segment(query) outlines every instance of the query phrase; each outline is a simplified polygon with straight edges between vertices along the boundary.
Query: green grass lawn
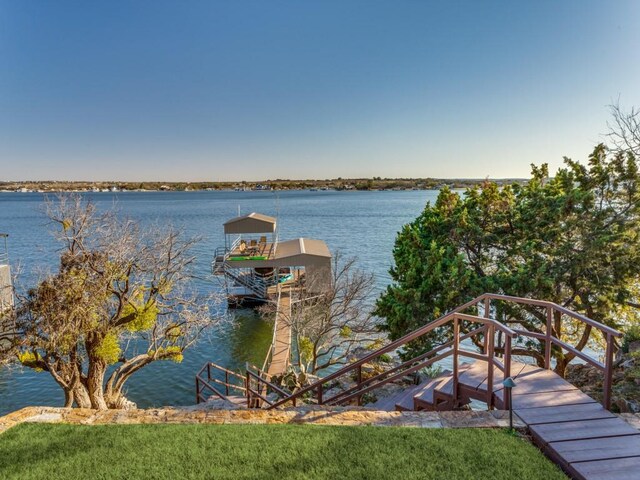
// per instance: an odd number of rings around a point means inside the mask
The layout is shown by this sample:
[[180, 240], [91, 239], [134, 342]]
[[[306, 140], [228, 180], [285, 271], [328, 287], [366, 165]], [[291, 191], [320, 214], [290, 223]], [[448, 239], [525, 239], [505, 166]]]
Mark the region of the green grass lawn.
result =
[[522, 439], [500, 430], [466, 429], [436, 429], [275, 425], [121, 425], [95, 426], [23, 424], [0, 435], [0, 479], [36, 479], [172, 479], [355, 479], [522, 480], [566, 480], [565, 476], [534, 447]]

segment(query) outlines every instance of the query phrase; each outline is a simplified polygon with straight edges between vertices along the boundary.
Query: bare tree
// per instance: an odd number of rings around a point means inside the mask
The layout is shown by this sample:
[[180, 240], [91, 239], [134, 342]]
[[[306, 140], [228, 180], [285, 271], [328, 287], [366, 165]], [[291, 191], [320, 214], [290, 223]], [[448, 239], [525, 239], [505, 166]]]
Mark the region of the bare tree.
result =
[[65, 405], [100, 409], [129, 407], [133, 405], [124, 395], [123, 388], [128, 379], [139, 370], [157, 360], [181, 361], [184, 350], [193, 345], [202, 331], [220, 320], [208, 312], [214, 298], [199, 298], [192, 288], [190, 271], [194, 259], [190, 252], [197, 239], [185, 238], [181, 232], [170, 228], [142, 229], [136, 222], [118, 217], [114, 211], [99, 214], [94, 205], [75, 195], [64, 195], [46, 203], [46, 212], [54, 227], [53, 234], [62, 246], [58, 271], [41, 279], [26, 295], [18, 296], [14, 313], [15, 331], [8, 354], [16, 358], [25, 366], [49, 373], [64, 391]]
[[[293, 361], [302, 371], [314, 374], [321, 370], [334, 365], [347, 363], [357, 347], [369, 347], [380, 344], [381, 339], [378, 333], [375, 317], [371, 314], [373, 303], [374, 276], [357, 268], [356, 259], [352, 258], [344, 260], [338, 252], [332, 261], [331, 282], [320, 295], [316, 289], [303, 289], [298, 297], [293, 297], [290, 321], [295, 345], [294, 354], [297, 358]], [[314, 280], [308, 278], [307, 283], [313, 284]]]
[[613, 150], [620, 152], [626, 152], [631, 151], [635, 156], [640, 156], [640, 109], [633, 107], [628, 111], [622, 108], [618, 100], [617, 102], [609, 106], [612, 117], [612, 121], [607, 123], [609, 131], [606, 135], [613, 146]]

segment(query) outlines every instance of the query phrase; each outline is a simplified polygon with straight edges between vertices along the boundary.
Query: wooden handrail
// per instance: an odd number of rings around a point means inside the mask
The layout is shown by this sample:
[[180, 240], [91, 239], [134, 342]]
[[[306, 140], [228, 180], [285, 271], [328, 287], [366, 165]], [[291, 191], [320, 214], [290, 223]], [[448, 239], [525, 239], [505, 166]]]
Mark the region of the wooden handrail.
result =
[[[216, 364], [212, 362], [209, 362], [209, 365], [228, 374], [236, 377], [244, 381], [244, 377], [238, 373], [232, 370], [230, 370], [226, 368]], [[206, 366], [206, 364], [204, 368], [203, 366], [203, 370]]]
[[[552, 302], [495, 294], [485, 293], [433, 321], [315, 382], [292, 393], [283, 389], [264, 378], [265, 372], [254, 367], [260, 374], [250, 371], [248, 363], [245, 377], [213, 363], [206, 364], [196, 375], [197, 401], [202, 397], [199, 382], [222, 398], [227, 398], [201, 377], [205, 368], [213, 367], [225, 372], [227, 382], [213, 381], [231, 387], [246, 391], [248, 406], [252, 405], [251, 396], [262, 399], [272, 409], [291, 401], [295, 407], [296, 399], [309, 392], [315, 392], [319, 404], [342, 403], [357, 399], [359, 405], [362, 395], [383, 385], [423, 368], [451, 355], [454, 357], [454, 401], [457, 397], [458, 356], [464, 356], [487, 362], [487, 405], [492, 409], [493, 397], [493, 367], [500, 369], [507, 378], [511, 373], [511, 362], [512, 340], [518, 336], [527, 336], [545, 343], [545, 368], [551, 368], [551, 350], [554, 345], [569, 352], [604, 372], [604, 407], [610, 407], [613, 360], [616, 345], [614, 339], [622, 336], [621, 332]], [[423, 354], [367, 379], [362, 380], [362, 366], [384, 354], [392, 351], [450, 322], [453, 322], [454, 338]], [[553, 311], [572, 318], [601, 331], [606, 339], [605, 363], [601, 363], [553, 335]], [[490, 317], [492, 300], [544, 307], [546, 311], [546, 333], [532, 332], [521, 329], [513, 329]], [[323, 399], [323, 385], [355, 370], [357, 375], [357, 384], [327, 399]], [[460, 342], [480, 333], [484, 333], [484, 345], [481, 354], [459, 348]], [[261, 396], [262, 388], [257, 391], [253, 390], [250, 383], [253, 378], [260, 385], [270, 388], [282, 398], [274, 403]], [[503, 363], [495, 357], [495, 331], [504, 336]], [[484, 317], [462, 313], [468, 308], [483, 302]], [[477, 323], [482, 326], [461, 335], [461, 322]], [[228, 383], [228, 374], [243, 380], [245, 388]], [[451, 350], [436, 355], [447, 347]], [[508, 408], [508, 398], [503, 405]]]
[[[448, 351], [416, 365], [402, 372], [395, 374], [383, 383], [387, 383], [390, 381], [396, 380], [416, 371], [429, 366], [452, 355], [454, 351], [450, 350]], [[381, 384], [376, 384], [364, 388], [343, 398], [340, 399], [340, 403], [343, 403], [359, 397], [381, 386]], [[280, 402], [274, 404], [269, 408], [277, 407]], [[324, 402], [327, 403], [333, 399], [330, 399]]]
[[488, 318], [469, 315], [458, 313], [454, 313], [456, 314], [452, 314], [455, 318], [463, 320], [467, 320], [476, 323], [480, 323], [486, 325], [492, 325], [497, 330], [501, 331], [507, 335], [513, 337], [517, 336], [517, 334], [514, 330], [495, 320]]
[[[623, 335], [618, 331], [591, 319], [552, 302], [495, 294], [485, 293], [422, 327], [381, 348], [280, 400], [268, 408], [274, 408], [296, 399], [309, 392], [318, 391], [318, 400], [322, 403], [322, 386], [331, 381], [357, 369], [359, 380], [357, 385], [324, 401], [324, 403], [340, 401], [344, 402], [354, 398], [359, 398], [365, 393], [414, 371], [415, 365], [421, 365], [419, 370], [432, 360], [421, 361], [434, 351], [422, 355], [364, 381], [361, 380], [361, 366], [382, 355], [394, 350], [453, 320], [454, 328], [453, 351], [448, 354], [454, 354], [454, 396], [457, 370], [457, 360], [458, 354], [488, 361], [488, 395], [493, 395], [493, 366], [500, 368], [508, 377], [511, 372], [511, 340], [519, 335], [526, 335], [546, 342], [546, 367], [550, 369], [550, 353], [552, 345], [560, 346], [580, 358], [605, 371], [605, 389], [610, 388], [612, 363], [612, 358], [613, 343], [611, 339]], [[604, 365], [592, 359], [585, 354], [552, 335], [549, 327], [552, 309], [600, 330], [607, 337], [607, 360]], [[490, 300], [498, 300], [544, 307], [547, 308], [547, 334], [512, 329], [498, 321], [490, 318]], [[485, 337], [485, 348], [486, 357], [476, 354], [472, 355], [458, 348], [461, 337], [459, 333], [459, 321], [467, 321], [482, 324], [488, 331]], [[504, 365], [495, 358], [495, 330], [505, 334]], [[466, 309], [483, 301], [485, 318], [461, 313]], [[605, 406], [607, 409], [610, 392], [605, 391]], [[488, 406], [492, 406], [493, 396], [488, 401]], [[389, 374], [396, 371], [402, 371], [391, 376]], [[369, 385], [378, 380], [375, 384]]]
[[[308, 392], [313, 390], [317, 390], [320, 386], [349, 372], [369, 361], [402, 345], [405, 343], [448, 323], [457, 319], [459, 315], [458, 311], [467, 308], [474, 303], [467, 303], [454, 311], [430, 323], [416, 331], [370, 354], [315, 382], [297, 391], [287, 398], [282, 399], [275, 403], [269, 408], [275, 408], [291, 400], [298, 398]], [[490, 319], [468, 315], [463, 315], [459, 318], [465, 320], [485, 324], [494, 325], [495, 321]], [[395, 375], [375, 386], [377, 387], [389, 382], [396, 378]], [[506, 327], [505, 327], [507, 335], [516, 334]], [[410, 338], [403, 343], [397, 343], [406, 338]], [[419, 336], [416, 332], [421, 332]], [[405, 371], [404, 375], [408, 374]]]
[[[417, 362], [419, 362], [453, 345], [453, 340], [440, 345], [429, 351], [390, 369], [364, 380], [359, 384], [349, 388], [324, 401], [328, 403], [348, 394], [356, 391], [360, 388], [384, 377], [386, 377], [390, 374], [411, 366]], [[485, 327], [480, 327], [460, 337], [460, 341], [466, 340], [477, 334], [485, 331]], [[404, 374], [407, 374], [405, 370]]]
[[[212, 362], [206, 362], [196, 375], [196, 404], [208, 399], [202, 395], [204, 389], [200, 388], [200, 384], [209, 389], [214, 394], [223, 400], [228, 401], [229, 390], [234, 389], [244, 393], [241, 394], [246, 395], [247, 390], [244, 377], [235, 372]], [[212, 377], [211, 372], [211, 366], [225, 374], [225, 381]], [[229, 375], [241, 379], [244, 385], [239, 385], [229, 382]], [[224, 386], [226, 395], [219, 391], [212, 383]], [[207, 377], [206, 380], [203, 376], [205, 370], [207, 370]]]
[[248, 389], [248, 396], [249, 402], [252, 397], [257, 397], [266, 403], [270, 406], [272, 406], [272, 402], [267, 398], [263, 396], [258, 392], [252, 389]]
[[[198, 375], [196, 377], [196, 384], [198, 381], [200, 382], [205, 386], [208, 388], [220, 398], [223, 400], [228, 401], [228, 398], [205, 380]], [[199, 394], [203, 391], [199, 389], [198, 394]]]
[[217, 384], [222, 385], [226, 387], [233, 388], [244, 392], [244, 391], [248, 390], [243, 386], [237, 385], [224, 382], [215, 378], [212, 378], [208, 380], [210, 381]]
[[247, 375], [270, 388], [275, 391], [280, 395], [286, 397], [291, 395], [291, 392], [288, 392], [285, 390], [266, 380], [260, 376], [249, 370], [247, 370]]
[[497, 300], [509, 301], [515, 303], [526, 304], [546, 307], [550, 307], [561, 313], [568, 315], [582, 322], [598, 329], [605, 333], [610, 334], [617, 338], [622, 337], [622, 333], [615, 329], [594, 320], [579, 313], [573, 311], [553, 302], [541, 300], [524, 298], [498, 294], [485, 293], [482, 297]]

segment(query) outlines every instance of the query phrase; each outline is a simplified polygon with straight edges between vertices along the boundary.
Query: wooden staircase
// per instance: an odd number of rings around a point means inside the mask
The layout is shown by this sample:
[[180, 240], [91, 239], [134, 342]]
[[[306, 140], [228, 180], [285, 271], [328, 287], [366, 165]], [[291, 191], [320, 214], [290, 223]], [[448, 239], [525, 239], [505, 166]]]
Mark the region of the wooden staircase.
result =
[[[240, 375], [213, 364], [205, 364], [196, 377], [196, 392], [198, 401], [205, 401], [210, 392], [222, 399], [228, 398], [231, 390], [244, 394], [247, 406], [271, 409], [296, 405], [303, 402], [319, 405], [361, 405], [367, 395], [390, 383], [401, 383], [423, 369], [451, 357], [452, 369], [388, 397], [378, 399], [366, 407], [390, 411], [451, 410], [468, 404], [473, 400], [484, 402], [488, 409], [512, 409], [526, 423], [534, 440], [547, 455], [575, 480], [640, 479], [640, 433], [609, 412], [614, 355], [617, 347], [615, 341], [621, 333], [605, 325], [551, 302], [492, 294], [484, 294], [397, 340], [295, 392], [289, 392], [271, 383], [267, 374], [261, 370], [247, 367], [246, 376]], [[602, 372], [604, 380], [602, 405], [552, 371], [552, 349], [569, 353]], [[421, 354], [365, 379], [362, 366], [377, 361], [381, 356], [397, 350], [417, 338], [443, 327], [451, 330], [450, 339]], [[556, 336], [556, 321], [568, 318], [575, 324], [597, 331], [606, 344], [603, 361], [595, 359]], [[535, 331], [509, 327], [491, 318], [492, 302], [510, 303], [530, 311], [537, 309], [541, 318], [546, 318], [546, 325]], [[524, 342], [540, 342], [543, 357], [542, 366], [523, 363], [512, 358], [512, 348]], [[505, 394], [502, 381], [510, 377], [517, 383], [510, 396]], [[341, 377], [356, 381], [336, 394], [335, 387]]]
[[[412, 388], [394, 401], [390, 399], [380, 403], [388, 408], [413, 409], [435, 409], [454, 408], [467, 404], [473, 399], [485, 402], [488, 408], [509, 408], [509, 400], [502, 395], [502, 381], [509, 377], [516, 377], [526, 368], [536, 369], [528, 373], [537, 380], [517, 390], [522, 393], [526, 388], [539, 389], [563, 380], [552, 371], [552, 349], [570, 353], [604, 373], [603, 392], [603, 406], [609, 409], [613, 360], [616, 348], [615, 339], [622, 335], [616, 330], [552, 302], [493, 294], [484, 294], [397, 340], [294, 392], [289, 392], [271, 383], [269, 374], [263, 370], [247, 368], [246, 374], [239, 375], [219, 369], [213, 364], [205, 365], [196, 377], [197, 399], [202, 402], [205, 389], [219, 396], [212, 384], [211, 369], [224, 372], [225, 379], [214, 380], [228, 390], [228, 378], [242, 378], [242, 384], [231, 385], [232, 389], [242, 391], [248, 398], [247, 405], [252, 405], [251, 396], [263, 408], [295, 406], [298, 401], [320, 405], [362, 405], [363, 398], [389, 383], [397, 383], [450, 357], [453, 365], [451, 372]], [[437, 329], [450, 329], [450, 339], [428, 351], [373, 376], [363, 377], [363, 365], [376, 361], [381, 357]], [[569, 319], [576, 324], [599, 332], [606, 344], [604, 362], [595, 359], [555, 336], [555, 326], [557, 319]], [[537, 310], [546, 323], [534, 331], [509, 327], [490, 317], [495, 308], [493, 302], [531, 311]], [[524, 342], [540, 342], [544, 363], [543, 368], [529, 366], [515, 361], [511, 354], [513, 348]], [[356, 384], [336, 393], [333, 386], [342, 379], [356, 379]], [[469, 358], [474, 363], [462, 363]]]
[[436, 377], [430, 378], [418, 385], [411, 386], [391, 396], [380, 398], [376, 402], [370, 403], [364, 406], [373, 409], [387, 411], [418, 411], [422, 410], [435, 411], [451, 410], [455, 407], [459, 407], [464, 406], [458, 402], [454, 406], [454, 400], [450, 393], [447, 384], [452, 381], [452, 372], [445, 371]]

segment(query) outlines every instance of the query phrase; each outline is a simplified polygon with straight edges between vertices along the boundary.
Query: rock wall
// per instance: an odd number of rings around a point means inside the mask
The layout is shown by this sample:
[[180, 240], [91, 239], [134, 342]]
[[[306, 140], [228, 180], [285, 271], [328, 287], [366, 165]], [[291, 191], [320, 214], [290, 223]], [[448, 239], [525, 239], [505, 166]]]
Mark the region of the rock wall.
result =
[[[27, 422], [48, 423], [64, 423], [88, 425], [113, 424], [191, 424], [195, 423], [210, 424], [308, 424], [356, 426], [365, 425], [386, 427], [447, 428], [508, 428], [508, 411], [483, 411], [479, 412], [465, 411], [443, 412], [394, 412], [376, 411], [355, 407], [304, 407], [281, 410], [238, 409], [234, 410], [196, 407], [96, 411], [89, 409], [74, 409], [50, 407], [27, 407], [0, 418], [0, 432], [19, 424]], [[517, 419], [514, 425], [518, 428], [523, 428], [524, 424]]]

